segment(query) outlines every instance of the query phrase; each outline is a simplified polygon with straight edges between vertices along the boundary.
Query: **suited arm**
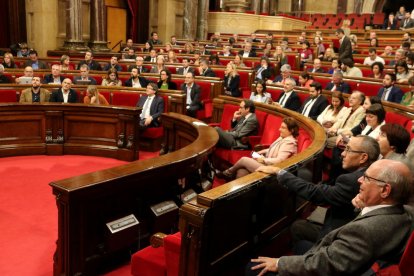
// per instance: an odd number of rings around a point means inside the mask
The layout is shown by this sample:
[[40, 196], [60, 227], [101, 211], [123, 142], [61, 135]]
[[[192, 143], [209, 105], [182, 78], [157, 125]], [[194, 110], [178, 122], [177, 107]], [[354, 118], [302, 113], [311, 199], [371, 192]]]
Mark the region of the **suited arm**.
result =
[[317, 106], [317, 110], [316, 115], [313, 115], [309, 117], [316, 121], [320, 113], [321, 114], [323, 112], [328, 105], [329, 104], [327, 100], [322, 102]]
[[57, 102], [57, 100], [58, 92], [55, 91], [54, 93], [53, 91], [50, 97], [50, 102]]
[[194, 96], [194, 98], [192, 100], [191, 106], [193, 106], [197, 107], [197, 110], [201, 105], [201, 92], [200, 88], [196, 87], [198, 88], [195, 88], [194, 93], [195, 91]]
[[161, 96], [158, 101], [157, 99], [156, 106], [156, 111], [153, 115], [152, 113], [151, 115], [153, 119], [154, 120], [158, 120], [159, 116], [160, 117], [164, 110], [164, 100]]
[[230, 132], [235, 139], [247, 136], [254, 131], [257, 127], [257, 120], [250, 119], [246, 119], [244, 123], [240, 128]]
[[230, 83], [230, 85], [229, 90], [230, 90], [233, 97], [236, 97], [240, 96], [239, 87], [240, 79], [239, 75], [236, 75], [232, 80]]
[[[292, 256], [280, 257], [278, 265], [279, 275], [339, 275], [343, 274], [352, 275], [358, 275], [362, 272], [367, 270], [376, 259], [377, 246], [381, 244], [374, 245], [373, 239], [369, 238], [372, 234], [365, 228], [354, 224], [353, 227], [343, 227], [333, 241], [319, 246], [316, 250], [312, 249], [304, 255], [300, 256]], [[324, 239], [322, 243], [326, 240]]]
[[305, 181], [300, 178], [295, 176], [288, 172], [284, 173], [285, 174], [278, 175], [278, 181], [289, 190], [295, 192], [299, 196], [313, 203], [318, 205], [322, 205], [327, 204], [337, 206], [346, 206], [350, 205], [352, 199], [355, 195], [356, 191], [354, 191], [353, 187], [356, 186], [349, 182], [355, 180], [347, 175], [347, 174], [339, 176], [333, 186], [329, 185], [321, 184], [317, 185], [310, 182]]

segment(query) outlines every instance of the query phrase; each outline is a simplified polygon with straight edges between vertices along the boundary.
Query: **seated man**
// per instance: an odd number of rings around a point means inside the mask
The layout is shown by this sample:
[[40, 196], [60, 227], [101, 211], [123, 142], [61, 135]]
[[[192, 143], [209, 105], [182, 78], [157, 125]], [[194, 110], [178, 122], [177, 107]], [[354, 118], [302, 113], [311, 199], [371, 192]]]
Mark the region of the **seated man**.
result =
[[149, 83], [146, 88], [146, 96], [141, 96], [137, 104], [137, 107], [141, 107], [142, 111], [140, 115], [140, 121], [139, 123], [140, 129], [145, 129], [149, 127], [159, 127], [160, 123], [159, 119], [164, 110], [164, 102], [163, 98], [157, 95], [158, 90], [158, 86], [154, 83]]
[[397, 49], [394, 56], [394, 59], [389, 62], [390, 67], [391, 66], [395, 66], [399, 61], [401, 61], [405, 60], [405, 51], [402, 49]]
[[126, 45], [124, 49], [121, 51], [125, 52], [130, 50], [130, 49], [134, 50], [133, 47], [133, 40], [131, 39], [127, 39]]
[[383, 80], [383, 87], [380, 88], [377, 95], [381, 100], [386, 101], [394, 102], [396, 103], [400, 103], [402, 99], [404, 93], [401, 90], [401, 89], [395, 86], [394, 85], [396, 81], [396, 75], [392, 73], [386, 73]]
[[128, 60], [130, 59], [135, 60], [136, 58], [135, 50], [131, 48], [132, 49], [129, 49], [125, 52], [127, 53], [122, 54], [122, 59], [123, 59], [126, 60], [124, 59]]
[[76, 103], [78, 102], [77, 95], [76, 91], [72, 89], [71, 90], [72, 82], [69, 78], [66, 78], [62, 83], [62, 87], [57, 90], [52, 92], [52, 94], [50, 98], [50, 102], [72, 103]]
[[309, 69], [308, 71], [311, 73], [325, 73], [325, 72], [321, 66], [322, 64], [320, 59], [318, 58], [316, 58], [314, 59], [313, 68]]
[[291, 75], [291, 66], [288, 64], [284, 64], [283, 66], [282, 64], [280, 71], [281, 71], [281, 75], [276, 76], [274, 80], [267, 80], [266, 83], [269, 84], [279, 84], [283, 85], [287, 79], [291, 79], [294, 80], [295, 84], [293, 85], [296, 85], [296, 81]]
[[[26, 66], [24, 70], [24, 75], [22, 77], [28, 78], [32, 78], [34, 76], [34, 72], [32, 67], [30, 66]], [[15, 80], [17, 84], [21, 83], [21, 79], [20, 78], [16, 78]]]
[[191, 61], [189, 57], [184, 57], [183, 56], [182, 61], [183, 66], [179, 68], [178, 67], [177, 74], [186, 76], [187, 72], [191, 72], [194, 73], [194, 68], [190, 66]]
[[131, 72], [133, 68], [134, 68], [138, 69], [138, 73], [140, 74], [149, 72], [149, 70], [145, 67], [143, 65], [144, 60], [143, 57], [139, 56], [138, 55], [135, 59], [136, 62], [135, 65], [131, 65], [128, 67], [128, 71]]
[[149, 40], [147, 41], [151, 46], [158, 45], [162, 45], [162, 41], [158, 39], [158, 33], [156, 32], [151, 32], [151, 36]]
[[239, 110], [234, 113], [233, 118], [231, 123], [232, 129], [230, 130], [223, 130], [219, 127], [216, 127], [219, 136], [219, 140], [216, 147], [227, 148], [229, 149], [234, 148], [243, 148], [247, 149], [248, 147], [247, 137], [253, 135], [257, 135], [259, 128], [259, 124], [255, 114], [255, 109], [254, 102], [246, 99], [241, 101], [240, 105]]
[[239, 51], [239, 56], [240, 54], [243, 58], [252, 57], [256, 57], [256, 53], [252, 48], [252, 43], [250, 42], [246, 42], [244, 46], [244, 49]]
[[156, 63], [157, 57], [157, 51], [155, 49], [151, 49], [149, 55], [144, 58], [144, 61], [147, 62]]
[[325, 88], [325, 90], [335, 91], [339, 91], [343, 93], [351, 93], [351, 87], [347, 83], [343, 81], [343, 74], [340, 72], [334, 72], [332, 76], [332, 81], [327, 84]]
[[129, 87], [142, 88], [147, 87], [148, 82], [145, 78], [140, 76], [137, 68], [133, 68], [131, 71], [131, 78], [130, 78], [126, 81], [125, 82], [125, 86]]
[[[80, 76], [75, 76], [74, 79], [74, 84], [81, 84], [79, 83], [84, 82], [86, 82], [82, 84], [93, 85], [97, 85], [97, 82], [95, 78], [89, 76], [89, 68], [87, 64], [82, 64], [80, 67]], [[80, 82], [78, 81], [82, 81]]]
[[56, 64], [55, 63], [52, 67], [51, 74], [46, 75], [43, 80], [42, 83], [47, 84], [60, 84], [63, 82], [64, 78], [61, 74], [60, 65]]
[[19, 102], [22, 103], [29, 103], [38, 102], [40, 103], [49, 102], [50, 97], [50, 93], [47, 89], [41, 88], [41, 84], [40, 77], [33, 77], [32, 80], [32, 87], [30, 88], [24, 89], [21, 94]]
[[321, 95], [322, 91], [322, 87], [320, 83], [318, 82], [314, 82], [310, 85], [309, 92], [310, 96], [305, 100], [302, 106], [299, 111], [301, 114], [307, 117], [311, 118], [316, 121], [317, 117], [323, 112], [328, 104], [329, 104], [327, 98], [323, 95]]
[[207, 60], [203, 59], [200, 61], [200, 65], [199, 70], [200, 76], [211, 77], [216, 77], [216, 75], [213, 70], [209, 67], [208, 62]]
[[101, 71], [102, 69], [100, 64], [94, 60], [93, 59], [93, 55], [92, 51], [86, 51], [85, 54], [85, 58], [84, 60], [79, 62], [77, 69], [80, 70], [81, 66], [84, 64], [86, 64], [88, 66], [89, 70], [96, 70]]
[[119, 72], [123, 70], [122, 69], [121, 65], [118, 64], [118, 56], [114, 55], [113, 57], [112, 55], [110, 62], [104, 67], [104, 71], [108, 71], [113, 68]]
[[186, 107], [187, 115], [192, 117], [196, 117], [197, 111], [198, 110], [202, 109], [201, 96], [201, 87], [197, 84], [194, 81], [194, 73], [192, 72], [188, 72], [185, 76], [185, 80], [181, 87], [181, 90], [186, 93]]
[[284, 91], [276, 102], [273, 102], [273, 104], [279, 107], [286, 108], [290, 110], [297, 111], [299, 110], [301, 106], [300, 99], [296, 92], [294, 91], [295, 81], [290, 78], [285, 81], [284, 86]]
[[43, 62], [38, 60], [38, 54], [36, 50], [31, 50], [29, 54], [29, 57], [30, 59], [26, 61], [24, 65], [25, 67], [30, 66], [35, 70], [42, 69], [46, 69], [48, 68], [46, 64], [46, 63]]
[[385, 62], [383, 58], [377, 55], [377, 52], [375, 48], [370, 48], [369, 51], [369, 56], [365, 58], [363, 64], [366, 65], [370, 66], [375, 62], [380, 62], [385, 65]]
[[[412, 185], [414, 185], [411, 172], [407, 166], [400, 162], [392, 160], [379, 160], [372, 164], [358, 180], [360, 187], [358, 196], [364, 204], [359, 217], [345, 225], [329, 233], [304, 255], [286, 256], [275, 258], [260, 257], [252, 260], [253, 264], [247, 269], [246, 274], [255, 270], [259, 270], [252, 275], [256, 275], [261, 271], [263, 275], [267, 272], [277, 272], [281, 275], [360, 275], [369, 269], [376, 259], [390, 263], [398, 264], [406, 243], [412, 231], [411, 227], [413, 222], [412, 215], [403, 205], [407, 203], [412, 193]], [[265, 275], [276, 275], [271, 273]]]
[[344, 58], [342, 61], [341, 70], [342, 68], [343, 76], [346, 77], [355, 77], [362, 78], [363, 76], [362, 72], [359, 68], [354, 66], [354, 61], [348, 58]]
[[4, 67], [1, 63], [0, 66], [0, 84], [9, 83], [10, 83], [10, 81], [8, 77], [4, 75]]

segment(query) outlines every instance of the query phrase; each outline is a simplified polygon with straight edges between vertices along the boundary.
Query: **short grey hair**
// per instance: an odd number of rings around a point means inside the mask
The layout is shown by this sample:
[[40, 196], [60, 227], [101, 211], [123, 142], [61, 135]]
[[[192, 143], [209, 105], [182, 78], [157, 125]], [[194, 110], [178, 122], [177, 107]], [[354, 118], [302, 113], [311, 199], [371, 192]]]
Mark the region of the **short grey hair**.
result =
[[362, 138], [361, 144], [360, 145], [361, 150], [363, 150], [368, 156], [367, 165], [369, 165], [378, 160], [379, 154], [380, 154], [380, 150], [379, 143], [373, 138], [369, 136], [365, 135], [358, 135], [357, 138]]

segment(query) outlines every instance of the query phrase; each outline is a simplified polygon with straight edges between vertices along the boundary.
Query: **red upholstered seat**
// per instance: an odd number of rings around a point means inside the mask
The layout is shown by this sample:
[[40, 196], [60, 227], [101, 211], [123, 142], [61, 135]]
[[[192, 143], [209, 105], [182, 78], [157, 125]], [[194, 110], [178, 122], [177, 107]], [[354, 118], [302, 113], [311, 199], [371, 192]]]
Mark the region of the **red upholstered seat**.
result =
[[181, 245], [181, 232], [176, 233], [171, 235], [167, 235], [163, 240], [163, 246], [155, 248], [151, 246], [149, 246], [139, 251], [132, 255], [131, 262], [131, 274], [135, 276], [156, 276], [160, 275], [165, 276], [177, 276], [179, 272], [179, 265]]
[[408, 123], [408, 122], [412, 120], [408, 120], [410, 119], [405, 116], [397, 113], [395, 113], [391, 112], [387, 112], [385, 118], [385, 122], [390, 123], [400, 124], [401, 126], [405, 127]]
[[306, 149], [312, 142], [312, 140], [308, 132], [303, 129], [300, 129], [299, 132], [299, 136], [297, 137], [298, 147], [297, 152], [299, 153]]
[[158, 138], [163, 137], [164, 134], [163, 129], [164, 131], [163, 127], [153, 127], [151, 128], [147, 128], [144, 132], [140, 134], [141, 136], [141, 137], [154, 139]]
[[17, 91], [14, 89], [4, 89], [0, 90], [0, 102], [6, 103], [7, 102], [17, 102]]
[[130, 92], [116, 91], [118, 92], [113, 92], [112, 100], [112, 104], [115, 105], [132, 106], [136, 106], [140, 96], [140, 93], [134, 92]]

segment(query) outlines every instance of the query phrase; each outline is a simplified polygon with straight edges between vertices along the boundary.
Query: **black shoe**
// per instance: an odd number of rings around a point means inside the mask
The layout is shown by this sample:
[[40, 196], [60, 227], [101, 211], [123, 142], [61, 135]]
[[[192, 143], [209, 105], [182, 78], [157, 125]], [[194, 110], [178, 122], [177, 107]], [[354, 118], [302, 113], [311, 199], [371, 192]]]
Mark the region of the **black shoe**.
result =
[[217, 177], [223, 179], [225, 179], [227, 181], [231, 181], [235, 179], [235, 174], [228, 170], [226, 170], [221, 172], [220, 172], [216, 174]]

